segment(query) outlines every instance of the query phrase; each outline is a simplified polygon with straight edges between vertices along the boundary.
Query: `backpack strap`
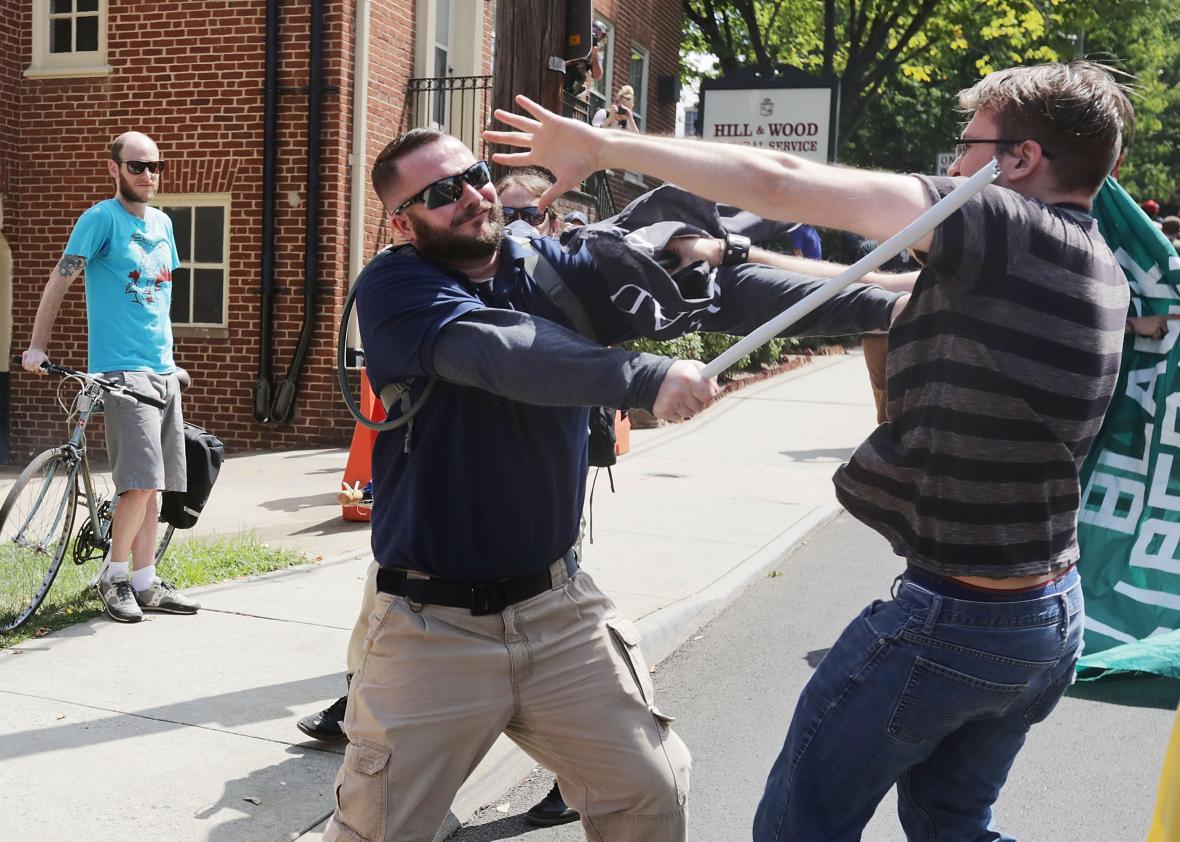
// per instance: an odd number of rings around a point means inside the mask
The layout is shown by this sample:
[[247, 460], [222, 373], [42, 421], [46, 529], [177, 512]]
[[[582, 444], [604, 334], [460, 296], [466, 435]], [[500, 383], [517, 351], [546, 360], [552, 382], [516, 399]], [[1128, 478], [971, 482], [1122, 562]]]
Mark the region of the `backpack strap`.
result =
[[513, 236], [513, 240], [523, 246], [527, 246], [531, 253], [524, 258], [526, 270], [554, 305], [558, 307], [579, 334], [586, 338], [597, 341], [593, 324], [588, 313], [552, 264], [536, 247], [530, 239]]

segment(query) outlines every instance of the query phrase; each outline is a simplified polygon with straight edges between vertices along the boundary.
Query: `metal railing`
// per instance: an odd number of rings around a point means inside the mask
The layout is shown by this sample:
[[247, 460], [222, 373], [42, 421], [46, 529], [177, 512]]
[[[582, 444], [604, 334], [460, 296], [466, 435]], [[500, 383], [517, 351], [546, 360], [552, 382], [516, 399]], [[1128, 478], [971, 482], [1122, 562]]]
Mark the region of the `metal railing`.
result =
[[590, 123], [594, 113], [599, 106], [592, 98], [588, 101], [584, 101], [566, 90], [562, 90], [562, 105], [561, 112], [562, 116], [583, 122]]
[[584, 189], [594, 200], [598, 219], [602, 220], [614, 216], [617, 212], [610, 183], [608, 171], [597, 171], [587, 178], [584, 184]]
[[[492, 76], [453, 76], [409, 79], [407, 86], [406, 129], [418, 127], [438, 128], [460, 138], [479, 158], [486, 158], [488, 152], [480, 131], [489, 123], [492, 97]], [[616, 211], [607, 172], [599, 172], [591, 175], [583, 185], [583, 190], [593, 198], [598, 219], [604, 219], [614, 215]], [[593, 95], [589, 103], [562, 91], [562, 115], [589, 123], [600, 104]]]
[[[607, 172], [598, 170], [585, 180], [581, 190], [593, 199], [598, 221], [615, 215], [616, 210]], [[593, 93], [588, 102], [577, 98], [569, 92], [562, 90], [562, 116], [584, 122], [591, 123], [594, 113], [603, 105]]]
[[429, 127], [441, 129], [459, 138], [480, 158], [486, 158], [486, 147], [480, 133], [489, 122], [492, 93], [492, 76], [452, 76], [448, 77], [414, 78], [409, 80], [407, 86], [406, 128]]

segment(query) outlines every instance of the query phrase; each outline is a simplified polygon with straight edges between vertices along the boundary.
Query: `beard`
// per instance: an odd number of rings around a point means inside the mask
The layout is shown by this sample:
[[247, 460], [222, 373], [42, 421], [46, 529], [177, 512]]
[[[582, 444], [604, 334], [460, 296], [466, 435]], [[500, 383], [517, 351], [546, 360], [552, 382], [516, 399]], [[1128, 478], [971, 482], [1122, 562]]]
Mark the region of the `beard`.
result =
[[156, 191], [155, 187], [151, 185], [144, 187], [138, 187], [125, 177], [121, 169], [118, 175], [118, 190], [120, 195], [129, 202], [136, 203], [146, 203], [155, 195]]
[[487, 221], [479, 233], [474, 235], [458, 233], [450, 228], [436, 227], [427, 222], [410, 217], [415, 238], [414, 247], [421, 256], [444, 262], [452, 260], [474, 260], [490, 258], [502, 244], [504, 227], [500, 203], [488, 207], [480, 207], [473, 216], [485, 210], [489, 210]]

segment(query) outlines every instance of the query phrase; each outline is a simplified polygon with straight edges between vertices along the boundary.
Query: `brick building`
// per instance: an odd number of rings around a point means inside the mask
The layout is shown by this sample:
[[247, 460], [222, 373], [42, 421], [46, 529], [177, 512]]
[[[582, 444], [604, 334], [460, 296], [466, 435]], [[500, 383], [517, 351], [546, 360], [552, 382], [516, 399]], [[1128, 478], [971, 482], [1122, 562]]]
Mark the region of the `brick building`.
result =
[[[335, 348], [343, 299], [350, 280], [384, 239], [381, 213], [366, 177], [373, 159], [387, 141], [409, 126], [438, 123], [479, 147], [478, 131], [489, 112], [496, 3], [483, 0], [210, 0], [200, 3], [164, 0], [130, 6], [105, 0], [25, 0], [0, 19], [0, 383], [9, 380], [13, 460], [59, 439], [65, 428], [53, 379], [6, 373], [7, 361], [26, 347], [40, 294], [79, 214], [113, 190], [106, 169], [107, 143], [122, 130], [137, 129], [155, 137], [168, 164], [155, 203], [172, 216], [183, 266], [174, 276], [173, 311], [176, 358], [194, 377], [184, 405], [187, 417], [218, 432], [235, 451], [344, 444], [353, 427], [335, 388]], [[681, 10], [678, 0], [609, 1], [594, 7], [611, 31], [604, 95], [630, 80], [640, 94], [635, 107], [647, 132], [672, 133], [675, 97], [667, 95], [678, 68]], [[63, 304], [49, 350], [53, 360], [81, 368], [85, 363], [85, 305], [79, 281]], [[644, 188], [618, 177], [620, 203]], [[267, 191], [268, 136], [272, 140], [273, 188]], [[267, 132], [267, 90], [272, 91], [274, 130]], [[275, 57], [268, 77], [268, 43]]]
[[[635, 91], [635, 116], [641, 132], [672, 136], [676, 126], [676, 103], [679, 97], [680, 44], [684, 27], [682, 4], [665, 0], [595, 0], [593, 17], [607, 28], [608, 38], [603, 60], [604, 77], [592, 85], [594, 108], [605, 105], [623, 85], [631, 85]], [[656, 184], [635, 173], [615, 173], [610, 180], [615, 206], [620, 208]]]

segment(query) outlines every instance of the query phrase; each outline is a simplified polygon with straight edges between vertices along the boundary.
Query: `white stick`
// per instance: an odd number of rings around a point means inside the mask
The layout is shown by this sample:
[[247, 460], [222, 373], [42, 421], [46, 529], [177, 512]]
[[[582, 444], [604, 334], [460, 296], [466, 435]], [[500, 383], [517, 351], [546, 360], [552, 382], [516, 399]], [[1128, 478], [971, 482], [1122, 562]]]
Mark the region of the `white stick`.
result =
[[793, 324], [832, 298], [848, 285], [860, 279], [923, 237], [999, 175], [995, 159], [990, 163], [965, 181], [897, 233], [802, 300], [796, 303], [737, 342], [704, 367], [703, 376], [710, 378], [715, 377], [745, 356], [763, 345]]

